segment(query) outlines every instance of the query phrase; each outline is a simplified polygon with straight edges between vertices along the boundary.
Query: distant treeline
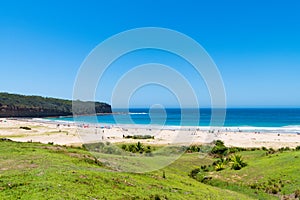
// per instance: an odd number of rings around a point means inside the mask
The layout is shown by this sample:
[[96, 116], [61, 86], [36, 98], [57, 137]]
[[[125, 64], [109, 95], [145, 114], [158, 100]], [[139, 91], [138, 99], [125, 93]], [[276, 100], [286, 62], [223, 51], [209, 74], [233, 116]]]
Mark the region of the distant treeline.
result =
[[[30, 96], [14, 94], [4, 93], [0, 93], [0, 117], [41, 117], [62, 116], [73, 115], [72, 108], [72, 101], [68, 100], [53, 98], [37, 96]], [[99, 113], [111, 113], [111, 107], [109, 104], [98, 102], [91, 102], [75, 101], [76, 109], [73, 114], [80, 115], [93, 114], [94, 112]]]

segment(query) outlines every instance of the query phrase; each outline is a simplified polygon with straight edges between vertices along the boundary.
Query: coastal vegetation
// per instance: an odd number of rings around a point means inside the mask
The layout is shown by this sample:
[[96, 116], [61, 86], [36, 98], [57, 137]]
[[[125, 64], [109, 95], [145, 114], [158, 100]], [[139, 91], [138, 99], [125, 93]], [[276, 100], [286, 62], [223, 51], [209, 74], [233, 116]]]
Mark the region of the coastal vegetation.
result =
[[[298, 179], [300, 176], [297, 172], [299, 168], [300, 161], [299, 157], [300, 153], [300, 149], [298, 146], [294, 149], [287, 147], [283, 147], [276, 150], [272, 148], [268, 148], [264, 147], [260, 148], [227, 148], [222, 141], [215, 141], [215, 145], [210, 152], [210, 156], [214, 158], [211, 163], [195, 168], [190, 172], [189, 176], [194, 179], [205, 184], [225, 189], [229, 189], [233, 191], [239, 191], [252, 197], [260, 199], [300, 199], [299, 191], [300, 183]], [[235, 153], [239, 151], [239, 155]]]
[[[2, 138], [0, 142], [0, 199], [39, 199], [47, 197], [49, 199], [165, 199], [298, 199], [300, 192], [300, 174], [298, 173], [300, 164], [300, 149], [285, 148], [274, 150], [274, 154], [265, 154], [271, 149], [245, 149], [236, 153], [230, 153], [222, 157], [217, 157], [210, 153], [205, 156], [199, 157], [207, 147], [198, 145], [199, 152], [186, 151], [178, 160], [163, 169], [145, 173], [138, 173], [118, 172], [101, 162], [84, 147], [71, 147], [28, 142], [24, 143], [15, 142]], [[237, 170], [231, 167], [234, 162], [240, 162], [248, 164]], [[148, 149], [141, 143], [135, 143], [135, 148]], [[113, 146], [104, 142], [104, 146]]]
[[105, 103], [97, 102], [92, 102], [74, 101], [62, 99], [53, 98], [37, 96], [30, 96], [14, 94], [4, 93], [0, 93], [0, 117], [40, 117], [63, 116], [72, 115], [74, 111], [72, 109], [72, 102], [76, 107], [75, 115], [76, 114], [82, 115], [87, 114], [92, 114], [93, 112], [100, 113], [111, 113], [111, 106]]
[[154, 139], [154, 136], [148, 135], [125, 135], [127, 136], [123, 135], [123, 138], [128, 139]]
[[152, 154], [152, 152], [154, 148], [149, 145], [145, 146], [140, 142], [135, 143], [137, 144], [122, 144], [121, 148], [126, 151], [134, 153], [138, 153], [142, 154], [145, 153], [146, 155], [151, 156]]
[[248, 199], [245, 195], [205, 185], [189, 178], [187, 174], [191, 168], [190, 161], [200, 164], [196, 156], [189, 157], [185, 157], [167, 168], [149, 173], [129, 173], [113, 171], [103, 163], [96, 162], [94, 157], [84, 148], [35, 143], [19, 143], [3, 139], [0, 142], [0, 199], [107, 199], [198, 199], [221, 199], [226, 191], [227, 199]]
[[140, 142], [138, 141], [137, 143], [133, 144], [124, 144], [126, 143], [119, 145], [112, 145], [111, 143], [107, 142], [106, 143], [102, 142], [93, 143], [85, 144], [84, 143], [83, 148], [92, 152], [100, 152], [106, 154], [122, 155], [123, 154], [127, 152], [133, 153], [136, 154], [146, 154], [147, 156], [151, 156], [153, 150], [158, 149], [153, 146], [148, 145], [146, 146]]

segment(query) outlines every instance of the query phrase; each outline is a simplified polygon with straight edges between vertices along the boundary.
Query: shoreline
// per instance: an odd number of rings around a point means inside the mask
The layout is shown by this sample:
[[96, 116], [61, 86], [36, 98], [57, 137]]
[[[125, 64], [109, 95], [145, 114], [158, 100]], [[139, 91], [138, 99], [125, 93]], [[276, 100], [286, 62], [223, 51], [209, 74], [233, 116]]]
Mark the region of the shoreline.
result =
[[[179, 145], [202, 144], [210, 143], [215, 140], [222, 140], [228, 146], [243, 147], [247, 148], [256, 147], [271, 147], [277, 149], [283, 147], [288, 147], [293, 148], [300, 145], [300, 127], [254, 127], [220, 127], [184, 126], [174, 126], [144, 125], [136, 124], [99, 124], [77, 123], [73, 122], [49, 120], [42, 118], [0, 118], [0, 138], [7, 138], [15, 141], [24, 142], [33, 141], [31, 142], [52, 143], [62, 145], [71, 145], [76, 146], [84, 143], [97, 142], [124, 143], [135, 143], [139, 141], [146, 144], [153, 145]], [[124, 139], [128, 135], [149, 135], [154, 136], [154, 139]], [[19, 127], [29, 127], [31, 130], [25, 130]]]
[[126, 124], [98, 123], [91, 123], [76, 121], [77, 122], [72, 121], [60, 120], [52, 120], [45, 118], [33, 118], [29, 120], [31, 120], [36, 121], [34, 120], [40, 121], [38, 122], [43, 121], [47, 123], [56, 123], [77, 125], [80, 124], [84, 124], [88, 125], [92, 127], [97, 127], [101, 125], [103, 126], [107, 126], [125, 128], [142, 128], [140, 129], [147, 128], [157, 129], [172, 130], [172, 129], [179, 130], [212, 130], [216, 130], [232, 132], [255, 132], [274, 133], [278, 133], [287, 134], [285, 133], [294, 134], [299, 134], [300, 136], [300, 125], [293, 125], [274, 127], [267, 126], [263, 127], [259, 126], [249, 126], [245, 125], [239, 126], [197, 126], [181, 125], [183, 126], [175, 125], [171, 125], [149, 124]]

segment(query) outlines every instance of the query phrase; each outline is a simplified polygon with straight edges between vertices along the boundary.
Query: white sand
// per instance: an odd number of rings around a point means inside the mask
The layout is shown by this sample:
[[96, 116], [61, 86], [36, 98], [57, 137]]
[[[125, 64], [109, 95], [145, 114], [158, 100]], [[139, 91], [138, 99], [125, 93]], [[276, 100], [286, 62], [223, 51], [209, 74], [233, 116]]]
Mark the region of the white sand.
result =
[[[52, 142], [55, 144], [64, 145], [80, 145], [87, 142], [104, 142], [119, 143], [124, 142], [131, 143], [139, 141], [143, 143], [162, 145], [169, 144], [181, 144], [185, 145], [194, 144], [202, 144], [211, 142], [218, 139], [224, 141], [226, 146], [249, 147], [267, 147], [269, 148], [292, 147], [300, 146], [300, 134], [294, 133], [285, 133], [285, 129], [278, 129], [277, 132], [262, 131], [258, 132], [247, 130], [247, 132], [237, 129], [194, 127], [165, 127], [153, 126], [131, 125], [124, 125], [120, 126], [114, 125], [107, 126], [101, 125], [87, 126], [38, 120], [10, 119], [0, 119], [0, 138], [7, 138], [16, 141], [26, 142], [28, 141], [45, 143]], [[122, 135], [152, 135], [155, 139], [136, 140], [132, 139], [124, 139]], [[24, 130], [19, 127], [30, 127], [32, 130]]]

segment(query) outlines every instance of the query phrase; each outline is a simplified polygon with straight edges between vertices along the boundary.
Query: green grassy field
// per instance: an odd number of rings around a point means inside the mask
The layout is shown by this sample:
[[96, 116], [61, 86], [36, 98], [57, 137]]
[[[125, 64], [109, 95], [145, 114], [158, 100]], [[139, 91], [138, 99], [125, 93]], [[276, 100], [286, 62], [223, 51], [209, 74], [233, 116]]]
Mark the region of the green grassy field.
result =
[[193, 169], [203, 165], [208, 165], [214, 161], [214, 158], [208, 156], [199, 158], [199, 153], [186, 153], [176, 161], [167, 167], [163, 169], [147, 173], [133, 173], [117, 172], [112, 170], [107, 166], [95, 161], [94, 157], [87, 151], [81, 148], [77, 148], [49, 145], [37, 143], [20, 143], [8, 141], [0, 141], [0, 199], [213, 199], [279, 199], [279, 197], [265, 192], [261, 189], [253, 188], [255, 182], [258, 186], [261, 182], [266, 184], [273, 179], [284, 184], [281, 188], [281, 194], [291, 194], [300, 186], [300, 176], [298, 172], [300, 167], [300, 151], [285, 152], [271, 155], [271, 157], [265, 155], [264, 151], [249, 151], [241, 152], [248, 166], [238, 171], [227, 169], [220, 171], [209, 172], [208, 175], [212, 177], [211, 182], [204, 184], [188, 176]]

